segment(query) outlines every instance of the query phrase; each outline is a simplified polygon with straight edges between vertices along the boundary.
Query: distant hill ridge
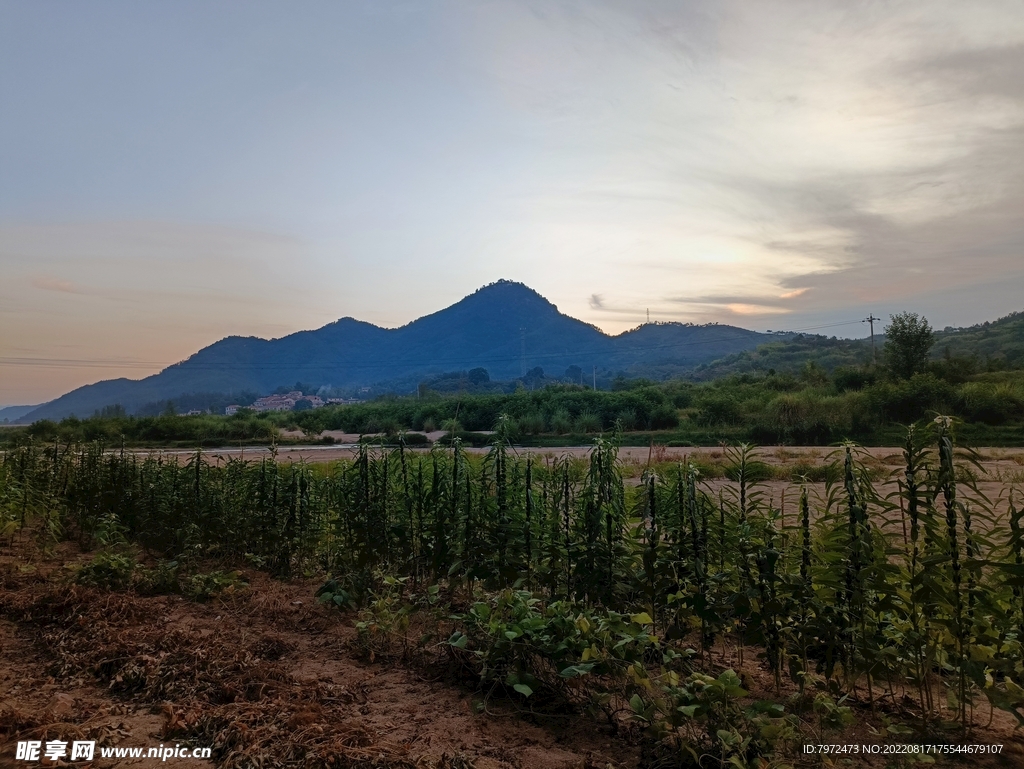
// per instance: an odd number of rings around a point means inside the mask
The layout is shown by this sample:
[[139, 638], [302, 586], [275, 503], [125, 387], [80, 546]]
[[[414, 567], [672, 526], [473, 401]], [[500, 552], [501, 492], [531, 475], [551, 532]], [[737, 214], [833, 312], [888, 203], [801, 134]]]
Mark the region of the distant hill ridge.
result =
[[697, 326], [679, 323], [647, 324], [615, 336], [563, 313], [542, 295], [520, 283], [502, 280], [483, 287], [449, 307], [390, 330], [346, 316], [317, 330], [302, 331], [277, 339], [231, 336], [204, 348], [187, 359], [141, 380], [115, 379], [81, 387], [33, 410], [19, 421], [87, 416], [106, 406], [121, 404], [130, 414], [147, 403], [178, 398], [189, 393], [267, 392], [298, 381], [341, 388], [388, 384], [397, 392], [412, 392], [420, 379], [447, 371], [484, 367], [494, 379], [512, 379], [537, 366], [557, 375], [572, 365], [606, 372], [661, 365], [691, 367], [752, 348], [776, 337], [726, 325]]
[[[868, 340], [845, 340], [805, 334], [763, 334], [728, 325], [646, 324], [614, 336], [560, 312], [550, 301], [521, 283], [501, 280], [481, 288], [451, 306], [391, 330], [346, 316], [317, 330], [297, 332], [274, 340], [232, 335], [143, 380], [115, 379], [82, 387], [9, 420], [22, 422], [88, 415], [118, 403], [130, 414], [146, 405], [196, 394], [265, 394], [298, 381], [342, 389], [375, 386], [397, 392], [413, 392], [420, 381], [454, 370], [487, 369], [492, 379], [510, 380], [539, 365], [548, 376], [560, 377], [570, 365], [607, 377], [618, 372], [657, 379], [679, 375], [704, 380], [747, 371], [796, 370], [811, 360], [826, 368], [870, 362], [871, 350]], [[1006, 367], [1024, 367], [1024, 313], [1017, 312], [994, 321], [963, 328], [946, 328], [937, 332], [933, 357], [949, 353], [992, 361]], [[880, 354], [884, 337], [876, 339]]]
[[[721, 358], [709, 364], [701, 364], [685, 374], [695, 381], [708, 381], [735, 374], [762, 373], [772, 370], [795, 373], [811, 362], [829, 372], [840, 366], [856, 366], [870, 364], [872, 360], [871, 342], [867, 339], [846, 339], [816, 335], [792, 333], [760, 345], [756, 349], [743, 351]], [[948, 356], [961, 359], [960, 372], [1024, 368], [1024, 312], [1014, 312], [995, 320], [967, 327], [948, 327], [935, 331], [931, 357], [935, 361]], [[885, 334], [876, 332], [876, 351], [881, 362]]]
[[30, 413], [40, 407], [37, 405], [14, 405], [0, 408], [0, 424], [8, 422], [16, 422]]

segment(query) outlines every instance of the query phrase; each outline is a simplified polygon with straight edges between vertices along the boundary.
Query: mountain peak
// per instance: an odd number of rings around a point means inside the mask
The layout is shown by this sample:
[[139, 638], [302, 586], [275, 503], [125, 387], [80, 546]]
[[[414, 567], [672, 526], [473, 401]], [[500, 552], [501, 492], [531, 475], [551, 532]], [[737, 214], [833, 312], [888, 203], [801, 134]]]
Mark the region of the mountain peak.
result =
[[505, 279], [500, 279], [478, 289], [467, 298], [479, 296], [489, 298], [520, 298], [534, 300], [539, 300], [545, 304], [554, 306], [551, 302], [536, 291], [523, 283]]
[[479, 293], [498, 290], [519, 289], [531, 293], [539, 295], [538, 293], [522, 282], [502, 278], [480, 287], [473, 293]]
[[355, 388], [382, 384], [408, 393], [423, 377], [484, 366], [494, 379], [512, 379], [539, 365], [556, 376], [571, 366], [625, 372], [691, 366], [755, 347], [763, 335], [728, 327], [713, 330], [674, 325], [656, 326], [657, 334], [626, 334], [612, 337], [592, 325], [560, 313], [555, 305], [526, 284], [505, 279], [486, 285], [448, 307], [391, 330], [345, 316], [315, 331], [303, 331], [273, 340], [233, 337], [214, 343], [188, 359], [144, 380], [104, 382], [81, 388], [35, 410], [26, 419], [60, 418], [71, 413], [87, 414], [108, 405], [119, 404], [132, 413], [149, 403], [200, 393], [268, 392], [297, 381], [337, 388]]
[[558, 312], [558, 308], [545, 297], [535, 290], [523, 283], [505, 279], [501, 279], [495, 282], [485, 285], [456, 304], [459, 305], [467, 304], [472, 306], [482, 302], [496, 305], [517, 306], [543, 312]]

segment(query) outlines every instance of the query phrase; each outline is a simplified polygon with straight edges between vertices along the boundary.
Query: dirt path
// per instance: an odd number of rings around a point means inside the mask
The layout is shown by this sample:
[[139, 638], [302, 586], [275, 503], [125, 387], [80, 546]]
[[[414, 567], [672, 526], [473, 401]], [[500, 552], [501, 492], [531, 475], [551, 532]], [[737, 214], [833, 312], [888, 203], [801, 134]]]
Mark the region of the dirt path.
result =
[[[645, 466], [649, 460], [655, 463], [680, 461], [688, 456], [714, 463], [723, 461], [726, 451], [721, 447], [671, 447], [655, 445], [650, 447], [625, 446], [618, 449], [618, 458], [627, 466]], [[278, 461], [330, 462], [355, 457], [358, 434], [339, 434], [338, 445], [280, 445], [276, 447]], [[766, 446], [757, 448], [758, 458], [774, 466], [807, 465], [822, 465], [837, 447]], [[1024, 448], [985, 447], [976, 449], [988, 472], [1013, 476], [1019, 483], [1024, 481]], [[512, 452], [524, 456], [528, 454], [541, 457], [587, 456], [593, 448], [589, 446], [539, 447], [514, 446]], [[255, 460], [270, 454], [270, 447], [254, 446], [237, 448], [225, 447], [202, 450], [208, 459], [246, 457]], [[894, 468], [900, 466], [902, 459], [902, 447], [868, 447], [858, 449], [876, 465]], [[130, 450], [137, 454], [189, 458], [195, 455], [195, 449], [134, 448]], [[467, 453], [484, 454], [489, 449], [466, 447]], [[410, 447], [410, 451], [426, 451], [422, 448]], [[445, 433], [432, 434], [434, 441]]]

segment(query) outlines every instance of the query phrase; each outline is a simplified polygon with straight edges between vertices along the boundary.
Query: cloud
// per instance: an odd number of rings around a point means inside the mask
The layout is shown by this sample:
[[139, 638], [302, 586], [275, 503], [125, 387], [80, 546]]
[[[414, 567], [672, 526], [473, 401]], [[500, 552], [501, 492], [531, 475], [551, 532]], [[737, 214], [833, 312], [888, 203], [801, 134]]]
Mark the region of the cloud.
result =
[[[935, 325], [963, 325], [1021, 309], [1024, 273], [1024, 21], [1017, 0], [937, 1], [928, 5], [726, 0], [521, 2], [465, 3], [374, 21], [342, 9], [267, 23], [258, 10], [218, 21], [240, 33], [230, 49], [210, 49], [201, 23], [161, 24], [142, 5], [118, 19], [134, 31], [102, 26], [84, 10], [64, 32], [30, 9], [13, 19], [19, 46], [3, 51], [29, 75], [9, 84], [16, 108], [0, 126], [5, 145], [25, 147], [0, 195], [0, 345], [15, 333], [49, 347], [72, 335], [85, 350], [105, 335], [120, 349], [159, 337], [174, 360], [222, 333], [278, 334], [348, 315], [397, 326], [452, 302], [504, 274], [528, 283], [570, 314], [614, 331], [651, 318], [746, 323], [785, 312], [790, 327], [822, 325], [904, 310], [924, 312]], [[130, 71], [110, 65], [125, 58], [128, 41], [154, 52]], [[89, 293], [96, 301], [68, 302], [68, 291]], [[41, 169], [33, 157], [58, 158]]]
[[983, 95], [1000, 97], [1015, 101], [1024, 100], [1024, 83], [1020, 75], [1024, 68], [1024, 43], [1019, 42], [1014, 44], [998, 44], [965, 48], [923, 58], [908, 64], [901, 73], [906, 78], [933, 89], [932, 93], [946, 93], [952, 102], [964, 97], [974, 100]]
[[665, 301], [680, 305], [721, 307], [726, 308], [731, 312], [745, 314], [750, 314], [756, 309], [770, 313], [786, 313], [791, 311], [788, 307], [793, 304], [789, 300], [799, 298], [808, 292], [809, 288], [799, 288], [776, 295], [756, 295], [734, 294], [682, 296], [668, 297]]
[[[860, 89], [857, 109], [847, 111], [848, 129], [819, 114], [831, 131], [804, 133], [808, 158], [831, 132], [833, 159], [821, 158], [801, 169], [791, 154], [785, 174], [781, 166], [721, 174], [718, 180], [736, 194], [738, 211], [759, 212], [766, 238], [750, 237], [751, 246], [765, 254], [766, 263], [781, 264], [787, 257], [807, 257], [818, 263], [815, 268], [776, 274], [774, 281], [795, 312], [822, 314], [879, 302], [894, 311], [924, 306], [951, 322], [973, 322], [1020, 307], [1006, 302], [1007, 292], [999, 292], [999, 308], [968, 303], [966, 287], [987, 285], [998, 275], [1024, 293], [1024, 158], [1019, 150], [1024, 140], [1024, 44], [1021, 17], [1003, 17], [989, 5], [982, 14], [961, 17], [963, 35], [951, 34], [959, 12], [949, 5], [920, 29], [897, 14], [879, 32], [885, 55], [857, 62], [856, 47], [841, 58], [848, 64], [844, 79], [831, 85], [835, 98], [848, 101]], [[938, 295], [963, 299], [936, 306]], [[849, 163], [867, 149], [863, 163]]]
[[33, 279], [32, 284], [35, 288], [44, 290], [78, 294], [88, 293], [78, 287], [70, 281], [57, 279], [51, 276], [44, 276]]
[[[633, 4], [630, 8], [604, 3], [510, 6], [476, 15], [499, 92], [520, 122], [535, 130], [535, 189], [525, 194], [530, 216], [509, 229], [506, 254], [543, 254], [551, 284], [572, 283], [584, 264], [601, 303], [551, 297], [568, 310], [620, 326], [649, 308], [660, 317], [704, 320], [787, 310], [796, 320], [861, 317], [866, 303], [899, 300], [905, 307], [961, 280], [980, 280], [1002, 268], [1012, 281], [1016, 272], [1006, 264], [1024, 204], [1018, 185], [1022, 164], [1018, 131], [1024, 106], [1016, 73], [1024, 44], [1024, 19], [1005, 3], [984, 3], [969, 10], [956, 3], [936, 3], [925, 16], [907, 5], [879, 11], [838, 1], [804, 6], [770, 1], [765, 3]], [[1001, 245], [991, 245], [994, 229], [1007, 232]]]
[[766, 305], [762, 305], [741, 303], [730, 303], [723, 306], [731, 313], [741, 316], [759, 316], [767, 314], [786, 314], [787, 310], [784, 308]]

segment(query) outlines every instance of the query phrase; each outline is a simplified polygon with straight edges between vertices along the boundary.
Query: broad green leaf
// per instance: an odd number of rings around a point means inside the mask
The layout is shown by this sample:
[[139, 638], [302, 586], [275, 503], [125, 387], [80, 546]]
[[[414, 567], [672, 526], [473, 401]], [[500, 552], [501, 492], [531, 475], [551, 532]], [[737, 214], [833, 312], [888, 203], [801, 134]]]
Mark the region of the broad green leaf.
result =
[[468, 642], [468, 637], [457, 630], [450, 638], [448, 642], [448, 645], [461, 649], [466, 649]]
[[636, 716], [645, 720], [646, 720], [645, 714], [645, 706], [643, 701], [638, 694], [634, 694], [630, 699], [630, 706]]
[[594, 666], [593, 662], [592, 663], [581, 664], [569, 666], [560, 672], [560, 676], [564, 678], [573, 678], [588, 674]]

